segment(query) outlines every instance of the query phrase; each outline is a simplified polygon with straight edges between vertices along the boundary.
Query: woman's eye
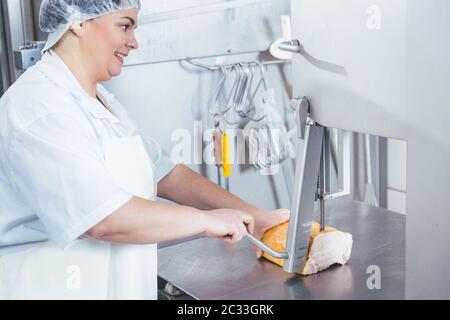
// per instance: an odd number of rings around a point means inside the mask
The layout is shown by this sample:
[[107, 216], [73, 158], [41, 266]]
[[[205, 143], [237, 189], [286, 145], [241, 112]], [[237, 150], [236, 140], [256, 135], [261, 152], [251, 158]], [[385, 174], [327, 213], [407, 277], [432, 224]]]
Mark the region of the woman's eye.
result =
[[125, 30], [125, 32], [129, 30], [130, 26], [128, 25], [124, 25], [122, 26], [121, 26], [123, 30], [124, 32]]

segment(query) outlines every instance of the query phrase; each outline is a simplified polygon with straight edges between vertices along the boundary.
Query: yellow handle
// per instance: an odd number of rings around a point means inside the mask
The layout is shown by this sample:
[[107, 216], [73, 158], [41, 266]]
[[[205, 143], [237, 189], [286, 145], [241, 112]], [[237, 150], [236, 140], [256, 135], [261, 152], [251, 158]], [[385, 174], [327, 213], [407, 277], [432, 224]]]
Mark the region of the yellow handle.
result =
[[225, 132], [222, 137], [222, 156], [223, 176], [226, 177], [231, 177], [231, 170], [230, 151], [230, 147], [228, 135]]

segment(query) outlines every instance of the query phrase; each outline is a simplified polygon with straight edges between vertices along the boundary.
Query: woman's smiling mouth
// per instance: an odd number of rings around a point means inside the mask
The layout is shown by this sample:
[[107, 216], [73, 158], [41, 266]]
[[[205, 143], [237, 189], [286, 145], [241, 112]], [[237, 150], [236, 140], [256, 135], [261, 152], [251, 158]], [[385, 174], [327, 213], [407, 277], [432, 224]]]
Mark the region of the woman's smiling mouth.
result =
[[124, 61], [124, 60], [127, 55], [122, 54], [118, 52], [115, 52], [114, 55], [123, 65]]

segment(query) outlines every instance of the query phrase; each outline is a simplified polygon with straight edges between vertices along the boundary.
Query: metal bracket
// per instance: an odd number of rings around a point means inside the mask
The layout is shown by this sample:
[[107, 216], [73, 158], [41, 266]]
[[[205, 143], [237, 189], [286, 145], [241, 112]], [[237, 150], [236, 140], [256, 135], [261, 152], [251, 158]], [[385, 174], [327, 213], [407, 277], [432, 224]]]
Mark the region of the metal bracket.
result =
[[276, 258], [283, 259], [288, 259], [289, 255], [287, 252], [279, 252], [274, 250], [261, 241], [249, 234], [248, 233], [247, 238], [248, 240], [265, 252], [272, 256]]
[[16, 69], [25, 70], [29, 68], [35, 64], [40, 60], [42, 56], [41, 52], [45, 45], [45, 41], [39, 41], [35, 42], [31, 42], [24, 45], [19, 48], [19, 50], [14, 51], [14, 57]]
[[285, 259], [284, 268], [285, 272], [294, 273], [299, 272], [303, 267], [307, 259], [307, 255], [314, 213], [314, 205], [316, 200], [319, 174], [325, 132], [325, 128], [314, 123], [310, 118], [310, 104], [307, 97], [306, 97], [291, 100], [291, 105], [297, 112], [298, 137], [299, 141], [293, 196], [286, 248], [286, 252], [279, 252], [275, 251], [254, 237], [248, 235], [247, 239], [269, 254], [277, 258]]
[[314, 205], [317, 193], [318, 179], [325, 127], [317, 125], [306, 125], [304, 144], [300, 143], [297, 159], [293, 197], [286, 249], [289, 254], [289, 258], [285, 261], [284, 268], [285, 272], [295, 273], [302, 269], [306, 261], [314, 213]]
[[290, 52], [297, 53], [301, 53], [303, 48], [299, 40], [293, 40], [289, 41], [281, 42], [278, 47], [279, 47], [280, 50]]
[[309, 101], [307, 97], [302, 97], [304, 98], [295, 98], [291, 100], [291, 106], [297, 113], [297, 118], [298, 138], [299, 138], [303, 140], [305, 139], [305, 129], [308, 122], [308, 119], [310, 115], [310, 105]]

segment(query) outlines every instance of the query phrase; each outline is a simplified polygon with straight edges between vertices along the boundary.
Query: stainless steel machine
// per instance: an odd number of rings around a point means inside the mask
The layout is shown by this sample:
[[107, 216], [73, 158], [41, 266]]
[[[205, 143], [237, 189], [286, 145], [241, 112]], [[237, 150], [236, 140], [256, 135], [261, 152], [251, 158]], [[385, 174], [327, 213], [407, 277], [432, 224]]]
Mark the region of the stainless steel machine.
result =
[[[307, 97], [292, 99], [292, 107], [296, 110], [298, 146], [293, 195], [291, 210], [292, 215], [290, 220], [286, 248], [287, 252], [277, 252], [252, 236], [248, 235], [250, 241], [267, 253], [277, 258], [285, 260], [284, 271], [291, 273], [295, 273], [302, 269], [306, 263], [312, 225], [314, 218], [314, 208], [315, 200], [319, 201], [320, 215], [320, 229], [324, 231], [326, 218], [325, 201], [336, 197], [339, 195], [326, 193], [326, 180], [330, 178], [325, 167], [326, 158], [330, 156], [327, 152], [328, 138], [328, 131], [312, 119], [310, 103]], [[299, 52], [299, 42], [286, 42], [279, 46], [292, 52]]]
[[[315, 199], [324, 127], [336, 128], [404, 140], [408, 143], [407, 164], [407, 224], [404, 216], [356, 203], [330, 200], [327, 205], [327, 222], [354, 234], [354, 251], [348, 266], [329, 270], [313, 277], [303, 278], [286, 274], [265, 262], [257, 262], [241, 248], [228, 248], [202, 239], [161, 250], [160, 276], [199, 299], [232, 298], [273, 298], [277, 299], [330, 298], [346, 299], [351, 298], [374, 299], [381, 298], [450, 298], [450, 279], [446, 274], [446, 267], [450, 261], [450, 253], [446, 247], [450, 239], [446, 231], [450, 225], [450, 202], [446, 186], [450, 178], [450, 126], [448, 126], [450, 93], [450, 62], [448, 58], [450, 25], [450, 3], [445, 0], [422, 1], [416, 0], [335, 1], [291, 0], [294, 40], [284, 44], [284, 48], [294, 52], [293, 64], [294, 96], [307, 97], [310, 103], [310, 115], [317, 125], [306, 126], [303, 153], [297, 160], [296, 190], [291, 221], [284, 269], [289, 272], [295, 271], [304, 261], [309, 225], [313, 214], [311, 203]], [[383, 286], [375, 290], [368, 285], [371, 270], [380, 270]]]
[[291, 1], [293, 18], [294, 38], [300, 41], [299, 53], [294, 58], [294, 85], [295, 95], [307, 95], [311, 100], [314, 119], [324, 126], [368, 133], [405, 140], [408, 146], [407, 162], [406, 245], [406, 298], [450, 298], [450, 278], [445, 275], [442, 268], [450, 262], [450, 252], [445, 248], [450, 239], [445, 231], [450, 225], [450, 201], [445, 186], [450, 177], [448, 166], [450, 158], [450, 128], [446, 122], [450, 115], [448, 105], [450, 95], [447, 88], [450, 81], [449, 42], [445, 41], [450, 31], [450, 2], [443, 0], [436, 0], [425, 2], [419, 0], [389, 1], [326, 1], [301, 0]]

